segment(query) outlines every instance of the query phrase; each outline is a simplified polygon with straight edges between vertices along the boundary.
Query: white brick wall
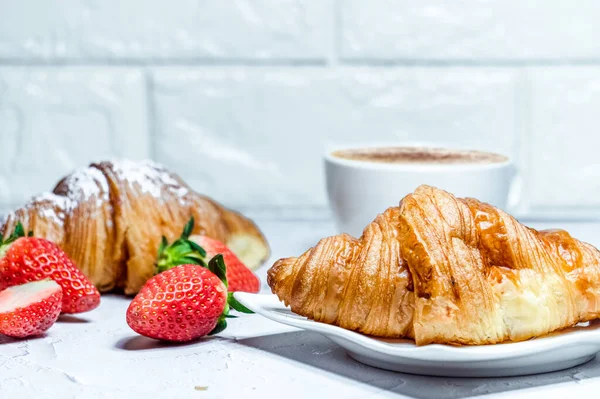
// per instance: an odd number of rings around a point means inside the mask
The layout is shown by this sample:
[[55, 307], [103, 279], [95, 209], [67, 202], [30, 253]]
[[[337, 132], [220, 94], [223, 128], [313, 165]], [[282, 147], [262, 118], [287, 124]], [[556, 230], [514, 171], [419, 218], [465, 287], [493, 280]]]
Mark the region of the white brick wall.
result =
[[0, 203], [8, 205], [19, 203], [39, 191], [51, 189], [60, 176], [78, 166], [88, 164], [90, 160], [116, 157], [143, 158], [150, 156], [150, 151], [145, 104], [146, 92], [142, 73], [136, 70], [113, 68], [33, 68], [0, 67], [0, 147], [2, 151], [0, 158]]
[[600, 2], [583, 0], [575, 6], [559, 0], [490, 0], [449, 2], [432, 0], [418, 2], [383, 0], [237, 0], [125, 1], [69, 0], [53, 2], [38, 0], [2, 0], [0, 10], [0, 208], [11, 207], [36, 192], [50, 188], [61, 175], [90, 161], [111, 157], [154, 158], [174, 168], [196, 188], [232, 206], [264, 212], [286, 209], [324, 209], [325, 200], [320, 155], [330, 143], [417, 140], [452, 142], [513, 155], [521, 168], [524, 184], [520, 212], [532, 215], [600, 216], [600, 158], [596, 155], [600, 142], [600, 31], [595, 24], [600, 18]]
[[174, 168], [198, 188], [238, 207], [247, 204], [289, 206], [305, 205], [322, 206], [326, 204], [321, 169], [321, 156], [329, 143], [407, 140], [442, 140], [474, 145], [480, 148], [512, 153], [516, 140], [514, 132], [514, 80], [512, 71], [496, 70], [481, 71], [461, 68], [438, 69], [434, 68], [346, 68], [326, 69], [311, 67], [282, 69], [237, 68], [161, 69], [156, 71], [153, 85], [158, 159]]
[[0, 58], [8, 60], [118, 60], [136, 60], [142, 62], [165, 60], [234, 60], [238, 59], [259, 60], [323, 60], [328, 51], [329, 24], [332, 19], [331, 0], [239, 0], [231, 2], [212, 0], [179, 0], [175, 2], [155, 0], [68, 0], [56, 2], [39, 0], [1, 0], [0, 5]]
[[531, 77], [532, 91], [531, 125], [532, 143], [530, 150], [530, 161], [528, 166], [531, 173], [530, 197], [533, 205], [545, 208], [560, 206], [573, 210], [584, 208], [584, 211], [600, 208], [600, 67], [567, 67], [565, 68], [533, 68], [528, 71]]
[[580, 0], [575, 4], [559, 0], [465, 0], [453, 1], [431, 0], [412, 1], [406, 0], [341, 0], [341, 53], [343, 58], [355, 60], [373, 59], [384, 60], [430, 60], [435, 61], [464, 60], [474, 62], [494, 60], [554, 60], [564, 58], [568, 59], [595, 60], [600, 59], [600, 43], [597, 22], [600, 17], [600, 2], [593, 0]]

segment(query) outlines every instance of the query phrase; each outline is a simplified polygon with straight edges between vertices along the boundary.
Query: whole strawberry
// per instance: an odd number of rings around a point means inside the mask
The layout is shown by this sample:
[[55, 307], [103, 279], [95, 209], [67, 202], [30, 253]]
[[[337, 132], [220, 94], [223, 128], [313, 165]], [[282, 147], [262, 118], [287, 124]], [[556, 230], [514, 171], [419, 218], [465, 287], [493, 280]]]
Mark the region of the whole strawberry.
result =
[[30, 233], [26, 238], [22, 225], [18, 223], [13, 233], [5, 240], [0, 241], [0, 291], [8, 287], [48, 278], [52, 279], [61, 286], [63, 292], [62, 299], [62, 313], [77, 313], [89, 311], [97, 307], [100, 302], [100, 295], [97, 289], [75, 265], [73, 261], [54, 243], [42, 238], [32, 237]]
[[229, 307], [245, 313], [253, 313], [235, 300], [232, 295], [227, 293], [226, 267], [223, 261], [223, 257], [219, 255], [210, 260], [207, 268], [192, 264], [181, 265], [170, 269], [155, 276], [148, 280], [133, 300], [127, 310], [126, 321], [133, 330], [142, 335], [156, 339], [181, 342], [195, 339], [210, 334], [215, 334], [226, 328], [226, 317], [233, 317], [229, 315]]
[[254, 293], [260, 292], [260, 280], [226, 245], [219, 241], [206, 236], [193, 236], [191, 239], [202, 247], [206, 252], [207, 258], [212, 258], [218, 254], [222, 254], [227, 268], [227, 279], [229, 283], [228, 290], [232, 292], [240, 291]]
[[60, 313], [62, 300], [62, 289], [57, 283], [49, 279], [13, 286], [0, 292], [0, 333], [11, 337], [20, 338], [41, 334], [53, 325]]
[[193, 230], [195, 220], [191, 218], [184, 228], [180, 238], [176, 240], [173, 244], [169, 245], [164, 237], [159, 252], [159, 256], [157, 266], [157, 272], [161, 272], [180, 264], [184, 263], [197, 264], [202, 266], [206, 266], [207, 259], [210, 259], [219, 254], [222, 254], [227, 268], [228, 291], [233, 292], [240, 291], [254, 293], [260, 291], [260, 280], [248, 267], [244, 265], [234, 253], [220, 241], [204, 236], [195, 236], [190, 239], [190, 235]]

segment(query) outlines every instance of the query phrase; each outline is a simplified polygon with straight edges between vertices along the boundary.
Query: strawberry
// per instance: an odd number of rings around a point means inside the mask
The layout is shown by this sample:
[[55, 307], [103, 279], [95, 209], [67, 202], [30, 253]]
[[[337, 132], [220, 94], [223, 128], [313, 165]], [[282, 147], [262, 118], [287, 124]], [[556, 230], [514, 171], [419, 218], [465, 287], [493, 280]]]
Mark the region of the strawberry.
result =
[[11, 337], [20, 338], [41, 334], [52, 326], [60, 314], [62, 301], [62, 289], [57, 283], [49, 279], [13, 286], [0, 292], [0, 333]]
[[227, 266], [227, 279], [229, 283], [228, 289], [233, 292], [238, 291], [257, 293], [260, 289], [260, 279], [226, 246], [221, 242], [206, 236], [196, 236], [192, 239], [205, 250], [208, 258], [212, 258], [218, 254], [223, 254], [224, 261]]
[[234, 299], [232, 293], [227, 293], [226, 267], [222, 256], [218, 255], [210, 260], [207, 268], [192, 264], [180, 265], [158, 274], [148, 280], [127, 308], [126, 319], [128, 324], [135, 332], [148, 337], [160, 340], [182, 342], [192, 340], [210, 334], [215, 334], [223, 330], [227, 325], [226, 318], [233, 317], [229, 313], [230, 307], [245, 313], [253, 313]]
[[77, 268], [72, 260], [54, 243], [42, 238], [32, 237], [30, 232], [26, 238], [22, 225], [18, 223], [13, 233], [5, 240], [0, 241], [0, 291], [8, 287], [46, 278], [50, 278], [60, 285], [63, 291], [62, 300], [62, 313], [78, 313], [88, 311], [97, 307], [100, 302], [100, 295], [98, 291], [82, 272]]
[[260, 290], [260, 280], [248, 267], [244, 265], [236, 255], [227, 247], [221, 242], [206, 236], [195, 236], [193, 240], [190, 239], [190, 235], [193, 230], [194, 224], [193, 216], [185, 227], [179, 239], [169, 246], [164, 236], [159, 251], [159, 257], [157, 265], [157, 272], [161, 272], [180, 264], [185, 263], [197, 264], [202, 266], [206, 266], [206, 261], [219, 254], [223, 255], [224, 261], [227, 267], [228, 290], [231, 292], [239, 291], [255, 293]]

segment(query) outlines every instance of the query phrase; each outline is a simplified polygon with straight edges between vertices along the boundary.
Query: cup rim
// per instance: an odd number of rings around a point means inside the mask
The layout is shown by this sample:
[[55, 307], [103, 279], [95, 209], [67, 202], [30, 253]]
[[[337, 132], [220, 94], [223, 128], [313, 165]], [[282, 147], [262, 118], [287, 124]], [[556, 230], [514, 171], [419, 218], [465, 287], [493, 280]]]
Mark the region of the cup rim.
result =
[[[502, 153], [479, 149], [459, 144], [440, 142], [414, 142], [416, 141], [404, 142], [380, 142], [352, 143], [341, 145], [332, 145], [328, 147], [323, 156], [324, 160], [330, 163], [357, 169], [388, 170], [409, 170], [413, 171], [418, 170], [438, 171], [445, 170], [476, 170], [495, 169], [502, 168], [513, 165], [512, 157]], [[359, 160], [351, 160], [337, 157], [332, 154], [336, 151], [356, 149], [373, 148], [378, 148], [381, 147], [418, 147], [464, 151], [476, 151], [490, 154], [503, 156], [507, 159], [500, 162], [478, 163], [453, 163], [449, 164], [437, 163], [390, 163]]]

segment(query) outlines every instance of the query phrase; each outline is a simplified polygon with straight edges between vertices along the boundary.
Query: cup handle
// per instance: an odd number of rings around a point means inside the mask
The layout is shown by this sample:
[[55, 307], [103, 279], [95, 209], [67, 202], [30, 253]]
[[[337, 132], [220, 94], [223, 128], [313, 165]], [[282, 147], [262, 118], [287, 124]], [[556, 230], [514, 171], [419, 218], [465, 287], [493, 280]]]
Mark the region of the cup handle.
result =
[[522, 176], [519, 171], [515, 169], [512, 180], [510, 184], [509, 189], [507, 203], [507, 213], [514, 214], [520, 202], [522, 194], [523, 185], [523, 181]]

